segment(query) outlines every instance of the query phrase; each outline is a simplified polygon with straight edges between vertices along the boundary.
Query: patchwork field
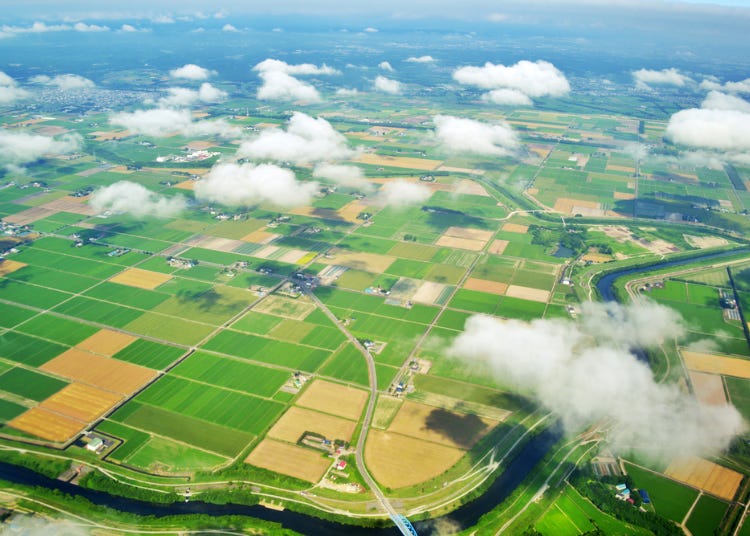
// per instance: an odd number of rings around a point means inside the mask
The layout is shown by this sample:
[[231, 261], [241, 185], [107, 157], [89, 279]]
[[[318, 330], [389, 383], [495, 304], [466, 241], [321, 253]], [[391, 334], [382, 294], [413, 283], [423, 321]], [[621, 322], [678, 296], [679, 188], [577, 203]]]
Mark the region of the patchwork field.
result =
[[695, 352], [682, 349], [681, 352], [683, 359], [687, 368], [693, 371], [732, 376], [746, 379], [750, 378], [750, 360], [729, 357], [721, 355]]
[[689, 458], [677, 459], [670, 463], [664, 474], [674, 479], [726, 500], [733, 499], [743, 478], [742, 474], [704, 459], [693, 457]]
[[372, 153], [363, 153], [353, 161], [361, 163], [378, 166], [383, 166], [412, 169], [431, 171], [437, 169], [443, 162], [441, 161], [417, 158], [385, 156]]
[[99, 417], [121, 400], [122, 398], [116, 394], [87, 385], [78, 383], [72, 383], [42, 402], [38, 407], [48, 411], [76, 419], [83, 423], [87, 423]]
[[690, 371], [689, 374], [693, 389], [697, 399], [706, 404], [714, 405], [725, 404], [727, 403], [722, 377], [718, 375], [699, 372], [694, 371]]
[[305, 432], [313, 432], [331, 440], [341, 439], [348, 442], [351, 438], [357, 422], [298, 407], [290, 407], [274, 425], [268, 433], [268, 437], [294, 443], [300, 440]]
[[134, 336], [110, 330], [105, 329], [100, 331], [75, 346], [79, 349], [105, 356], [111, 356], [124, 349], [138, 339]]
[[130, 268], [108, 280], [111, 282], [117, 283], [138, 288], [152, 290], [173, 278], [167, 274], [145, 270], [137, 268]]
[[66, 442], [80, 432], [85, 425], [81, 421], [37, 407], [29, 410], [12, 420], [7, 424], [11, 427], [41, 438], [47, 440], [60, 443]]
[[4, 259], [0, 264], [0, 277], [14, 272], [28, 265], [27, 264], [20, 262], [8, 259]]
[[318, 483], [332, 463], [330, 459], [324, 456], [321, 452], [271, 439], [265, 439], [250, 453], [245, 462], [262, 468], [313, 483]]
[[374, 429], [369, 432], [364, 454], [366, 463], [374, 478], [381, 484], [389, 488], [395, 489], [420, 483], [436, 477], [442, 474], [455, 464], [464, 454], [463, 450], [457, 448], [425, 441], [396, 433]]
[[464, 289], [473, 290], [499, 295], [504, 295], [508, 289], [508, 285], [504, 283], [475, 278], [470, 278], [465, 281], [463, 287]]
[[314, 380], [305, 390], [296, 401], [296, 405], [353, 420], [359, 419], [368, 397], [367, 391], [322, 380]]
[[352, 252], [348, 252], [337, 248], [330, 252], [328, 256], [319, 261], [324, 264], [337, 265], [352, 269], [376, 273], [380, 273], [385, 272], [388, 268], [396, 259], [396, 257], [374, 253]]

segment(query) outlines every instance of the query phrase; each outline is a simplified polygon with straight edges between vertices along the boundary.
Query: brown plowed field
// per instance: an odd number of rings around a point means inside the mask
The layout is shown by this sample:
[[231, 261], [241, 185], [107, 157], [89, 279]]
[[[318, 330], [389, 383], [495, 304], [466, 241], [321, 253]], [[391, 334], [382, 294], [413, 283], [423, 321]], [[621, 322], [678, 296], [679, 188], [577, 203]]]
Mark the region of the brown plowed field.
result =
[[331, 459], [326, 457], [320, 452], [310, 449], [270, 439], [265, 439], [255, 448], [245, 460], [249, 464], [313, 483], [318, 483], [332, 463]]
[[311, 383], [297, 401], [296, 405], [312, 409], [353, 420], [358, 420], [368, 397], [367, 391], [318, 379]]

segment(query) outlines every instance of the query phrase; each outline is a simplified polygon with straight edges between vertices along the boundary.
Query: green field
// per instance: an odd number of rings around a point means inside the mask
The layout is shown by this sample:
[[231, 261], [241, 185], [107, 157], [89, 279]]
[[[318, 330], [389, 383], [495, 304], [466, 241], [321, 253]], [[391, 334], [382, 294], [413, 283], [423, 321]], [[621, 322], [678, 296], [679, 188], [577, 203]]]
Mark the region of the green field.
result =
[[15, 394], [36, 401], [42, 401], [66, 386], [67, 382], [61, 380], [41, 373], [19, 367], [15, 367], [0, 375], [0, 390]]
[[707, 495], [702, 495], [693, 509], [686, 525], [688, 529], [695, 536], [714, 536], [715, 530], [719, 526], [728, 507], [728, 503]]
[[627, 462], [624, 466], [633, 480], [637, 489], [646, 489], [656, 512], [665, 517], [681, 523], [698, 495], [697, 491], [660, 475], [635, 466]]
[[154, 342], [148, 340], [140, 339], [135, 341], [119, 352], [112, 357], [139, 365], [159, 370], [164, 369], [186, 352], [183, 349]]

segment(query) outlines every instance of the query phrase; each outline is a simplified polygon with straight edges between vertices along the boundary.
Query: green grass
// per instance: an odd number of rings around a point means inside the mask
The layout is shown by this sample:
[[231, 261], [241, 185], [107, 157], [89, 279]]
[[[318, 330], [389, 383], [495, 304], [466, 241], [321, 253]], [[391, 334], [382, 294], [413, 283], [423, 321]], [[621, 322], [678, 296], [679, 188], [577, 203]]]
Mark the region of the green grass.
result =
[[253, 436], [249, 434], [175, 412], [144, 404], [125, 419], [124, 423], [135, 428], [152, 432], [204, 449], [227, 456], [236, 456], [252, 440]]
[[208, 470], [226, 461], [226, 458], [158, 437], [153, 437], [125, 460], [126, 465], [138, 467], [148, 470], [167, 471], [175, 472], [189, 470]]
[[[2, 314], [0, 314], [0, 327], [7, 328], [11, 328], [37, 314], [37, 312], [32, 310], [23, 308], [15, 305], [6, 304], [2, 304]], [[2, 292], [0, 290], [0, 296], [2, 296]], [[0, 288], [2, 284], [0, 283]]]
[[151, 312], [143, 313], [143, 314], [125, 326], [126, 329], [144, 335], [169, 341], [177, 344], [192, 345], [197, 343], [211, 333], [216, 328], [210, 325], [203, 324], [180, 318], [176, 318], [162, 315]]
[[99, 330], [93, 327], [45, 313], [34, 318], [26, 322], [17, 328], [18, 331], [44, 338], [66, 345], [73, 346], [89, 337]]
[[10, 360], [18, 362], [31, 366], [38, 367], [68, 349], [64, 346], [19, 333], [13, 332], [6, 332], [0, 336], [0, 356]]
[[148, 441], [150, 437], [148, 433], [125, 426], [117, 422], [110, 420], [105, 420], [97, 425], [96, 430], [123, 440], [124, 442], [111, 453], [108, 458], [119, 461], [123, 460]]
[[750, 380], [726, 376], [724, 377], [731, 402], [748, 422], [750, 420]]
[[428, 263], [415, 260], [405, 259], [396, 259], [385, 271], [385, 273], [402, 277], [406, 277], [416, 279], [423, 279], [433, 266]]
[[19, 367], [15, 367], [0, 375], [0, 389], [35, 401], [42, 401], [66, 386], [67, 382], [41, 373]]
[[512, 318], [524, 320], [530, 320], [542, 317], [547, 304], [538, 302], [505, 296], [501, 300], [500, 304], [494, 314], [508, 318]]
[[28, 266], [4, 276], [9, 279], [46, 287], [62, 291], [74, 293], [80, 292], [96, 284], [99, 279], [59, 271], [39, 266]]
[[164, 369], [186, 352], [183, 349], [154, 342], [142, 339], [138, 339], [114, 355], [114, 358], [129, 362], [157, 370]]
[[259, 434], [267, 428], [284, 409], [284, 405], [260, 398], [167, 375], [163, 377], [138, 396], [136, 400], [168, 410], [247, 433]]
[[324, 366], [320, 369], [319, 373], [331, 377], [365, 386], [369, 385], [367, 365], [364, 356], [353, 345], [349, 344], [334, 354], [332, 358], [327, 361]]
[[230, 358], [225, 358], [200, 352], [195, 352], [173, 369], [172, 374], [191, 379], [266, 397], [272, 396], [290, 377], [289, 373]]
[[714, 530], [719, 526], [728, 507], [728, 503], [707, 495], [702, 495], [690, 515], [687, 523], [687, 527], [694, 536], [712, 536], [715, 534]]
[[388, 252], [387, 254], [402, 258], [428, 262], [431, 261], [438, 251], [437, 247], [409, 242], [398, 242]]
[[521, 398], [515, 395], [508, 393], [486, 388], [481, 386], [431, 375], [416, 374], [414, 378], [414, 384], [417, 389], [448, 396], [469, 402], [502, 408], [512, 411], [518, 410], [523, 402]]
[[698, 494], [696, 490], [687, 487], [660, 475], [635, 466], [626, 462], [626, 470], [632, 478], [637, 489], [646, 489], [657, 513], [674, 521], [681, 523]]
[[589, 501], [582, 496], [572, 487], [568, 486], [563, 493], [565, 500], [558, 503], [561, 507], [569, 516], [572, 515], [574, 519], [578, 519], [574, 509], [575, 507], [584, 514], [591, 523], [597, 526], [603, 533], [608, 535], [631, 534], [652, 534], [648, 530], [626, 524], [600, 511]]
[[25, 412], [28, 408], [24, 406], [2, 399], [0, 399], [0, 421], [9, 421], [21, 414]]
[[279, 323], [282, 321], [282, 318], [253, 311], [249, 311], [231, 326], [233, 329], [253, 334], [265, 335]]
[[215, 325], [219, 325], [237, 314], [247, 306], [251, 296], [248, 291], [221, 286], [216, 287], [199, 293], [186, 292], [180, 293], [153, 308], [153, 312]]
[[449, 285], [457, 284], [466, 271], [466, 267], [448, 264], [433, 264], [426, 273], [424, 277], [425, 280]]
[[473, 290], [459, 289], [449, 303], [449, 308], [463, 310], [481, 313], [492, 314], [495, 310], [500, 300], [498, 296], [491, 294]]
[[71, 297], [71, 294], [66, 293], [59, 291], [7, 279], [0, 278], [0, 299], [1, 299], [45, 310], [53, 307]]
[[124, 307], [114, 304], [78, 296], [71, 299], [55, 308], [55, 312], [106, 325], [118, 328], [123, 328], [143, 314], [140, 310]]
[[126, 306], [145, 310], [149, 310], [157, 306], [169, 298], [169, 295], [155, 291], [144, 289], [108, 282], [104, 282], [85, 292], [85, 295], [94, 298], [105, 301], [117, 303]]

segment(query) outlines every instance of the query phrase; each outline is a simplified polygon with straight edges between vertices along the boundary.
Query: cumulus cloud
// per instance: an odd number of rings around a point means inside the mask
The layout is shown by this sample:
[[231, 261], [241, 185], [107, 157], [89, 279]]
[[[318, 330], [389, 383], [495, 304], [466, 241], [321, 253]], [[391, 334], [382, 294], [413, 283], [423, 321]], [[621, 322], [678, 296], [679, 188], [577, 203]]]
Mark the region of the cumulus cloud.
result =
[[338, 96], [351, 96], [356, 95], [360, 92], [356, 89], [350, 88], [340, 88], [336, 90], [335, 94]]
[[339, 185], [368, 192], [373, 189], [372, 185], [366, 180], [364, 174], [360, 168], [355, 166], [347, 165], [324, 163], [319, 163], [314, 169], [312, 175], [316, 178], [327, 179]]
[[666, 136], [677, 144], [695, 147], [726, 151], [750, 151], [750, 113], [737, 110], [725, 109], [686, 109], [672, 115], [666, 128]]
[[736, 96], [716, 91], [710, 91], [700, 106], [705, 109], [722, 110], [733, 110], [750, 113], [750, 102]]
[[642, 69], [631, 72], [637, 86], [642, 89], [650, 89], [650, 85], [670, 85], [679, 87], [683, 87], [686, 83], [692, 81], [689, 77], [681, 73], [674, 68], [659, 70]]
[[379, 30], [373, 27], [368, 27], [364, 29], [364, 32], [371, 33], [377, 33], [378, 31]]
[[682, 336], [684, 331], [679, 315], [660, 305], [645, 303], [623, 306], [612, 303], [604, 304], [583, 304], [581, 321], [539, 319], [529, 322], [514, 320], [503, 321], [492, 317], [479, 315], [468, 318], [463, 332], [453, 342], [449, 350], [451, 355], [490, 371], [501, 381], [531, 396], [560, 417], [567, 431], [573, 433], [593, 423], [606, 423], [611, 444], [623, 453], [637, 447], [647, 449], [642, 453], [656, 459], [668, 459], [678, 452], [682, 455], [719, 454], [744, 427], [740, 414], [732, 405], [704, 405], [672, 384], [656, 384], [648, 365], [639, 361], [630, 351], [633, 347], [653, 347], [665, 340]]
[[431, 63], [437, 61], [430, 55], [424, 55], [422, 56], [416, 57], [412, 56], [405, 60], [406, 62], [415, 63]]
[[510, 15], [503, 13], [496, 12], [489, 15], [488, 14], [487, 20], [491, 22], [504, 22], [508, 20]]
[[423, 203], [429, 199], [432, 193], [429, 187], [419, 183], [410, 182], [400, 179], [395, 179], [383, 185], [376, 197], [375, 201], [379, 204], [395, 207], [404, 207]]
[[73, 29], [70, 25], [65, 24], [55, 25], [47, 25], [46, 23], [37, 21], [28, 27], [12, 26], [6, 25], [2, 26], [2, 31], [9, 34], [30, 33], [41, 33], [63, 31], [69, 31]]
[[239, 31], [236, 27], [231, 24], [227, 23], [222, 27], [222, 31], [225, 32], [239, 32]]
[[321, 99], [319, 92], [311, 85], [281, 71], [270, 71], [258, 73], [263, 83], [256, 93], [259, 100], [299, 100], [309, 102], [319, 102]]
[[158, 15], [151, 18], [151, 22], [158, 24], [172, 24], [176, 21], [171, 16], [162, 14], [163, 15]]
[[174, 107], [182, 107], [189, 106], [197, 102], [210, 103], [221, 102], [227, 98], [227, 93], [205, 81], [198, 90], [193, 90], [188, 88], [174, 87], [167, 89], [168, 95], [158, 100], [159, 106]]
[[44, 75], [38, 75], [31, 78], [30, 82], [58, 88], [62, 90], [67, 90], [91, 88], [95, 87], [94, 82], [84, 77], [73, 74], [64, 74], [51, 77]]
[[724, 84], [719, 83], [717, 79], [706, 79], [701, 82], [700, 87], [707, 90], [714, 90], [732, 93], [744, 93], [742, 94], [750, 93], [750, 78], [743, 79], [745, 80], [734, 82], [727, 82]]
[[508, 156], [517, 153], [521, 146], [518, 136], [508, 124], [504, 122], [490, 124], [469, 119], [450, 116], [439, 115], [432, 118], [436, 128], [435, 136], [443, 148], [451, 152], [464, 153], [472, 153], [481, 155]]
[[190, 111], [184, 109], [180, 110], [167, 108], [156, 108], [148, 110], [137, 110], [133, 112], [123, 112], [110, 115], [109, 120], [111, 124], [121, 126], [133, 133], [156, 137], [163, 137], [175, 133], [179, 133], [186, 136], [221, 136], [226, 138], [239, 137], [241, 131], [238, 127], [231, 125], [222, 119], [211, 121], [193, 121]]
[[253, 70], [260, 72], [279, 71], [291, 75], [337, 75], [342, 73], [340, 71], [325, 64], [318, 66], [310, 63], [296, 64], [292, 64], [279, 60], [269, 58], [253, 66]]
[[29, 97], [29, 93], [25, 90], [19, 87], [14, 79], [2, 71], [0, 71], [0, 105], [5, 104], [10, 104], [18, 100]]
[[195, 184], [195, 194], [198, 199], [208, 202], [214, 202], [229, 206], [251, 205], [267, 203], [284, 208], [288, 208], [310, 204], [319, 186], [317, 182], [302, 182], [297, 180], [295, 175], [291, 170], [268, 164], [255, 165], [248, 163], [242, 164], [226, 163], [216, 165], [203, 179]]
[[467, 66], [457, 69], [453, 74], [453, 78], [461, 84], [474, 86], [483, 89], [491, 90], [504, 89], [516, 90], [531, 98], [536, 98], [546, 96], [558, 97], [567, 94], [570, 90], [570, 85], [565, 75], [549, 62], [541, 61], [532, 62], [527, 60], [523, 60], [510, 66], [488, 62], [482, 67]]
[[90, 204], [97, 213], [102, 213], [106, 211], [129, 214], [137, 218], [149, 217], [164, 218], [170, 218], [177, 215], [186, 208], [186, 199], [182, 196], [168, 197], [151, 191], [140, 184], [129, 181], [120, 181], [94, 191], [91, 196]]
[[514, 89], [496, 89], [486, 93], [481, 97], [484, 101], [495, 104], [509, 106], [530, 106], [534, 103], [529, 96], [518, 90]]
[[400, 94], [402, 90], [402, 84], [398, 81], [382, 76], [377, 76], [374, 82], [374, 88], [379, 91], [390, 94]]
[[144, 29], [140, 29], [132, 25], [128, 24], [124, 24], [120, 27], [119, 31], [123, 33], [131, 33], [146, 32], [149, 30]]
[[353, 152], [348, 146], [346, 138], [332, 127], [330, 123], [323, 118], [315, 118], [300, 112], [295, 112], [290, 119], [285, 130], [273, 128], [262, 131], [259, 136], [252, 140], [242, 143], [236, 154], [240, 157], [246, 157], [304, 164], [306, 163], [345, 159], [352, 156]]
[[9, 131], [0, 129], [0, 162], [9, 165], [23, 165], [34, 161], [46, 156], [52, 156], [72, 153], [80, 149], [82, 142], [81, 137], [75, 134], [70, 134], [55, 138], [40, 135]]
[[340, 74], [339, 71], [324, 64], [320, 67], [313, 64], [289, 64], [283, 61], [269, 58], [254, 66], [253, 70], [259, 72], [259, 76], [263, 82], [257, 93], [258, 98], [262, 100], [301, 100], [309, 102], [317, 102], [321, 100], [319, 92], [310, 84], [298, 79], [291, 75], [327, 75]]
[[74, 24], [73, 29], [79, 32], [106, 32], [111, 30], [108, 26], [103, 26], [92, 24], [88, 24], [81, 22], [77, 22], [79, 23]]
[[378, 68], [390, 72], [394, 72], [394, 69], [391, 64], [387, 61], [383, 61], [378, 64]]
[[174, 78], [182, 78], [192, 80], [204, 80], [210, 77], [212, 73], [212, 71], [194, 64], [187, 64], [183, 66], [170, 71], [170, 76]]

